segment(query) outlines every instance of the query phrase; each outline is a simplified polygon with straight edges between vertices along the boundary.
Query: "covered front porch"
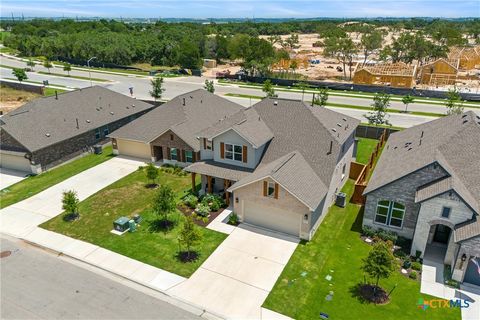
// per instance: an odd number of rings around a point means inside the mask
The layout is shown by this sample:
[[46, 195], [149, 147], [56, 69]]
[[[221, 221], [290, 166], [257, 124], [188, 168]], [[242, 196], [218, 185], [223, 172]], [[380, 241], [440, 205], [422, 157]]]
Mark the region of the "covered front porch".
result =
[[192, 184], [192, 191], [197, 193], [196, 186], [196, 180], [197, 174], [201, 174], [201, 187], [198, 191], [199, 195], [202, 195], [208, 193], [218, 194], [224, 197], [227, 205], [230, 205], [233, 199], [231, 194], [226, 190], [237, 181], [250, 174], [253, 170], [251, 169], [234, 166], [213, 161], [214, 160], [207, 160], [194, 163], [185, 168], [185, 171], [191, 172]]

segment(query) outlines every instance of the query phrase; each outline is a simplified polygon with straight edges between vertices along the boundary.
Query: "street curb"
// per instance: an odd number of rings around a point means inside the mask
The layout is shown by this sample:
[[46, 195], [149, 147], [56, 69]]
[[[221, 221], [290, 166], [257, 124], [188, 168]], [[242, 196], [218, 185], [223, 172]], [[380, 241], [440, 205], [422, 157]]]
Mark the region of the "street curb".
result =
[[192, 313], [200, 317], [211, 320], [221, 320], [228, 318], [220, 315], [194, 304], [184, 300], [176, 296], [171, 295], [165, 291], [161, 290], [150, 285], [149, 284], [134, 280], [127, 277], [119, 274], [112, 271], [89, 262], [59, 251], [50, 248], [31, 241], [21, 237], [16, 238], [21, 240], [28, 244], [59, 256], [67, 257], [78, 262], [82, 263], [101, 270], [124, 280], [126, 280], [154, 291], [160, 293], [170, 300], [168, 301], [164, 301], [171, 304], [184, 310]]

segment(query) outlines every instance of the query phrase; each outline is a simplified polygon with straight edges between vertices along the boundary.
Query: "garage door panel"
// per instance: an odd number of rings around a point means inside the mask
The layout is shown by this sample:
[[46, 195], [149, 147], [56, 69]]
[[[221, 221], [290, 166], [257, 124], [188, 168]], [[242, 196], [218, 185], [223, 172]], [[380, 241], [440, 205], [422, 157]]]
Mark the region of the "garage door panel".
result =
[[0, 153], [0, 167], [15, 170], [26, 172], [31, 172], [30, 160], [26, 159], [23, 155], [14, 155], [10, 154]]
[[[480, 286], [480, 276], [479, 271], [476, 264], [471, 260], [469, 260], [469, 265], [468, 263], [467, 269], [465, 273], [464, 282], [475, 285]], [[476, 258], [476, 262], [480, 264], [480, 258]]]
[[244, 221], [257, 226], [292, 235], [298, 237], [300, 232], [301, 215], [290, 211], [275, 207], [265, 206], [249, 201], [244, 201]]
[[117, 140], [117, 146], [119, 154], [122, 155], [151, 160], [151, 156], [150, 145], [145, 143], [133, 141], [125, 140]]

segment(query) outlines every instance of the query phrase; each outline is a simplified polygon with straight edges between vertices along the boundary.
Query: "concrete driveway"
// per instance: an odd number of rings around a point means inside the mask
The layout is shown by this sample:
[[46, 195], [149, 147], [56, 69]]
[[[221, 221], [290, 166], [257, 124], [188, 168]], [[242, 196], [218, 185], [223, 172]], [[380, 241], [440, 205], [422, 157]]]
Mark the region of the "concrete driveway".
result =
[[231, 233], [227, 238], [189, 279], [167, 291], [172, 295], [179, 298], [202, 306], [220, 315], [228, 315], [228, 318], [249, 319], [261, 319], [261, 306], [293, 253], [298, 243], [298, 239], [252, 227], [243, 224]]
[[24, 179], [28, 173], [20, 171], [3, 168], [0, 168], [0, 190], [1, 190], [20, 181]]

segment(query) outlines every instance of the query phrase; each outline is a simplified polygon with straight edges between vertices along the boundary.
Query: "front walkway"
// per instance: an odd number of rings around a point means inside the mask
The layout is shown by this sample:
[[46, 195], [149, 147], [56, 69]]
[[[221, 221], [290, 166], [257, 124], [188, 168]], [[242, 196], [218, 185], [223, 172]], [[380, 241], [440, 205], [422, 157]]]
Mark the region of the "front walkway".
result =
[[230, 318], [247, 319], [286, 319], [289, 318], [261, 307], [297, 246], [299, 239], [242, 224], [238, 227], [229, 226], [225, 223], [232, 210], [227, 209], [210, 224], [207, 228], [230, 234], [227, 238], [189, 279], [167, 291], [174, 296], [203, 306], [209, 310], [219, 314], [226, 315]]
[[421, 286], [421, 293], [448, 300], [455, 300], [459, 299], [468, 301], [470, 307], [461, 309], [462, 316], [462, 320], [476, 320], [480, 319], [480, 288], [475, 288], [475, 286], [470, 286], [462, 285], [460, 290], [446, 286], [443, 282], [444, 265], [443, 261], [445, 254], [445, 248], [433, 245], [429, 245], [425, 253], [422, 267]]

